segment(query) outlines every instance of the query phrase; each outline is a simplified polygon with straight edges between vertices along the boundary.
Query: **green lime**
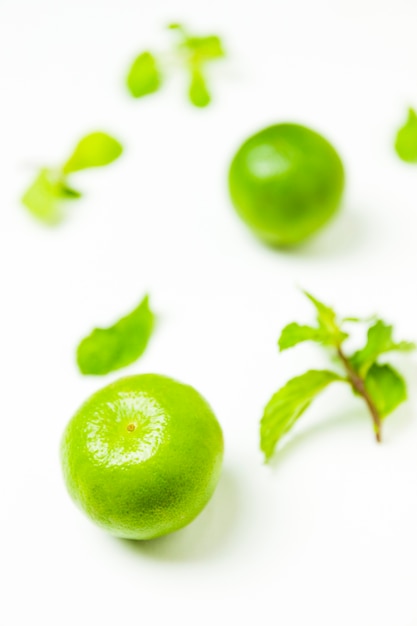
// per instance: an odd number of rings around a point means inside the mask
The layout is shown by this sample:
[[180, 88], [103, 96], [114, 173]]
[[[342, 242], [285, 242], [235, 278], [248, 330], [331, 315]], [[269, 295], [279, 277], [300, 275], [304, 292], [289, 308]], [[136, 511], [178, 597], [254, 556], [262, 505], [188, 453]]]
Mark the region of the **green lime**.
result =
[[250, 137], [238, 150], [231, 163], [229, 174], [229, 187], [232, 200], [237, 212], [246, 224], [261, 238], [271, 245], [285, 246], [299, 243], [319, 229], [332, 217], [339, 207], [344, 186], [344, 171], [342, 162], [338, 154], [331, 144], [319, 134], [303, 126], [289, 123], [282, 123], [267, 128]]
[[209, 405], [194, 388], [160, 375], [149, 374], [123, 378], [100, 390], [89, 398], [70, 421], [63, 436], [61, 454], [64, 477], [70, 494], [76, 503], [99, 525], [119, 537], [142, 540], [154, 538], [177, 530], [191, 522], [201, 511], [212, 496], [220, 474], [223, 452], [223, 438], [221, 428]]

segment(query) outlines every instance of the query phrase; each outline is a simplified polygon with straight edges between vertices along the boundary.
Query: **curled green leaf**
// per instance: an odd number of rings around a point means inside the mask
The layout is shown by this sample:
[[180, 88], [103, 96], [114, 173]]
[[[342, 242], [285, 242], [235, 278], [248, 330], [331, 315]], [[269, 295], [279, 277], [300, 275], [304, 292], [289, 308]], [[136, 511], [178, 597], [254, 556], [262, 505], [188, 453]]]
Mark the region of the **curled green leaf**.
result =
[[86, 169], [105, 166], [116, 160], [123, 153], [123, 148], [119, 141], [106, 133], [102, 132], [93, 132], [80, 140], [71, 156], [63, 166], [62, 171], [65, 175], [78, 171]]
[[130, 67], [126, 81], [129, 92], [134, 98], [139, 98], [157, 91], [160, 87], [162, 83], [162, 78], [156, 57], [151, 52], [147, 51], [138, 55]]
[[404, 161], [412, 164], [417, 163], [417, 114], [411, 107], [408, 112], [408, 116], [406, 121], [402, 128], [397, 133], [395, 141], [395, 149], [399, 157]]
[[345, 380], [336, 373], [328, 370], [311, 370], [290, 380], [276, 393], [272, 397], [265, 408], [260, 427], [260, 446], [267, 461], [271, 458], [278, 442], [294, 425], [318, 394], [326, 388], [330, 383]]
[[139, 305], [130, 313], [108, 328], [95, 328], [89, 336], [82, 340], [77, 349], [77, 361], [80, 371], [86, 375], [103, 375], [127, 366], [137, 360], [145, 351], [154, 328], [155, 316], [149, 305], [149, 297], [145, 296]]

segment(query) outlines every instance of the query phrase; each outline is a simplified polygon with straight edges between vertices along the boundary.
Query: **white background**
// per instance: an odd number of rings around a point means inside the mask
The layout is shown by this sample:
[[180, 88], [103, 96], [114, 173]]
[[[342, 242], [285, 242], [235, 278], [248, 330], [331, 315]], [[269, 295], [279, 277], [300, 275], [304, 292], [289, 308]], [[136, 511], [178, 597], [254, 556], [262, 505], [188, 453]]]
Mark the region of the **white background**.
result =
[[[280, 330], [289, 320], [312, 321], [312, 310], [297, 289], [302, 285], [346, 315], [378, 313], [396, 324], [399, 338], [416, 339], [416, 288], [417, 168], [402, 163], [393, 152], [393, 138], [410, 104], [417, 106], [417, 6], [414, 0], [258, 0], [254, 2], [177, 0], [0, 0], [0, 169], [1, 375], [0, 498], [2, 593], [0, 622], [6, 626], [34, 624], [54, 625], [277, 623], [287, 626], [415, 626], [417, 622], [417, 370], [415, 356], [396, 361], [410, 383], [410, 399], [386, 423], [384, 445], [377, 447], [364, 405], [336, 385], [305, 415], [273, 463], [265, 467], [258, 449], [258, 421], [268, 397], [291, 375], [327, 363], [315, 346], [304, 346], [280, 356], [275, 345]], [[135, 306], [147, 290], [160, 321], [145, 357], [122, 373], [160, 372], [194, 385], [209, 400], [222, 424], [226, 442], [224, 472], [215, 496], [200, 517], [185, 530], [153, 542], [133, 544], [110, 537], [81, 514], [67, 496], [60, 472], [59, 441], [67, 420], [90, 393], [119, 376], [82, 378], [73, 357], [77, 342], [96, 325], [108, 325]], [[276, 252], [257, 242], [236, 217], [228, 199], [226, 176], [229, 161], [242, 140], [265, 125], [290, 120], [311, 125], [331, 140], [345, 159], [348, 183], [342, 210], [333, 223], [305, 246], [290, 252]], [[223, 34], [229, 60], [212, 66], [213, 106], [196, 111], [187, 103], [182, 75], [172, 78], [161, 93], [138, 102], [128, 97], [123, 78], [134, 55], [146, 48], [164, 49], [171, 37], [163, 28], [168, 21], [182, 21], [198, 32]], [[86, 192], [61, 227], [51, 230], [33, 221], [18, 202], [38, 165], [62, 162], [82, 135], [97, 128], [115, 134], [126, 146], [124, 157], [108, 168], [74, 176], [74, 185]]]

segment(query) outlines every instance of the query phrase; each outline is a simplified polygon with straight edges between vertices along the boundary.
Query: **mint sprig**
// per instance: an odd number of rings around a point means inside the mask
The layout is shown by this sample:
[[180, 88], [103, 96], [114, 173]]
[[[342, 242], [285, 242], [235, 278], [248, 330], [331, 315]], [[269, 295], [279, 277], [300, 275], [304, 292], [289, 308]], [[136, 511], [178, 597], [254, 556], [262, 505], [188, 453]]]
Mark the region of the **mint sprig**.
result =
[[174, 23], [167, 27], [177, 33], [177, 40], [170, 48], [168, 54], [148, 51], [141, 52], [134, 60], [128, 71], [126, 82], [128, 90], [133, 97], [138, 98], [154, 93], [162, 87], [166, 76], [170, 73], [172, 66], [178, 66], [188, 75], [188, 98], [195, 107], [203, 108], [209, 105], [211, 101], [211, 95], [207, 80], [206, 71], [207, 64], [225, 56], [223, 45], [220, 38], [216, 35], [197, 36], [189, 34], [182, 24]]
[[48, 167], [42, 167], [32, 183], [24, 193], [21, 199], [22, 203], [31, 214], [35, 218], [47, 225], [57, 225], [65, 218], [65, 203], [69, 200], [74, 200], [82, 197], [82, 193], [72, 187], [68, 180], [71, 174], [86, 169], [105, 166], [117, 159], [122, 153], [123, 147], [116, 139], [103, 132], [93, 132], [80, 140], [71, 155], [62, 166], [52, 168]]
[[[333, 309], [319, 301], [310, 294], [304, 293], [316, 309], [316, 325], [301, 325], [295, 322], [288, 324], [282, 331], [278, 341], [279, 351], [286, 350], [306, 341], [316, 342], [332, 352], [339, 366], [339, 371], [325, 370], [310, 370], [290, 380], [274, 394], [265, 407], [260, 426], [260, 446], [267, 462], [272, 457], [277, 445], [285, 434], [290, 430], [318, 395], [332, 383], [341, 382], [349, 385], [355, 395], [363, 400], [371, 416], [376, 439], [380, 443], [382, 439], [382, 423], [385, 417], [394, 411], [407, 397], [406, 384], [400, 373], [390, 364], [378, 362], [381, 357], [392, 351], [409, 351], [415, 349], [415, 344], [407, 341], [396, 342], [393, 338], [393, 327], [382, 320], [373, 318], [362, 319], [355, 317], [339, 318]], [[350, 336], [345, 327], [348, 323], [363, 324], [368, 327], [365, 345], [351, 355], [347, 354], [344, 346], [345, 342]]]

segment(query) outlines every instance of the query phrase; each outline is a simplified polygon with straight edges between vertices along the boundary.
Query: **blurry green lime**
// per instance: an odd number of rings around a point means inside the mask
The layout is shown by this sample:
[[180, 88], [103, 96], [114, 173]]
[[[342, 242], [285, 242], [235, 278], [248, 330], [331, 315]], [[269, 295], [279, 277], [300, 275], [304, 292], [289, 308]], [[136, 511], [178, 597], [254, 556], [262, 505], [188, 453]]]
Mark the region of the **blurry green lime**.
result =
[[335, 213], [340, 205], [344, 184], [344, 170], [342, 162], [337, 152], [329, 142], [319, 134], [303, 126], [289, 123], [282, 123], [267, 128], [250, 137], [240, 148], [232, 160], [229, 173], [229, 189], [234, 206], [242, 219], [257, 235], [271, 245], [285, 246], [299, 243], [321, 228]]
[[61, 451], [64, 476], [70, 495], [94, 522], [117, 536], [132, 539], [151, 539], [179, 529], [191, 522], [203, 509], [212, 495], [220, 474], [223, 452], [223, 440], [221, 428], [209, 405], [194, 388], [160, 375], [149, 374], [123, 378], [97, 392], [82, 406], [69, 423], [64, 434]]

